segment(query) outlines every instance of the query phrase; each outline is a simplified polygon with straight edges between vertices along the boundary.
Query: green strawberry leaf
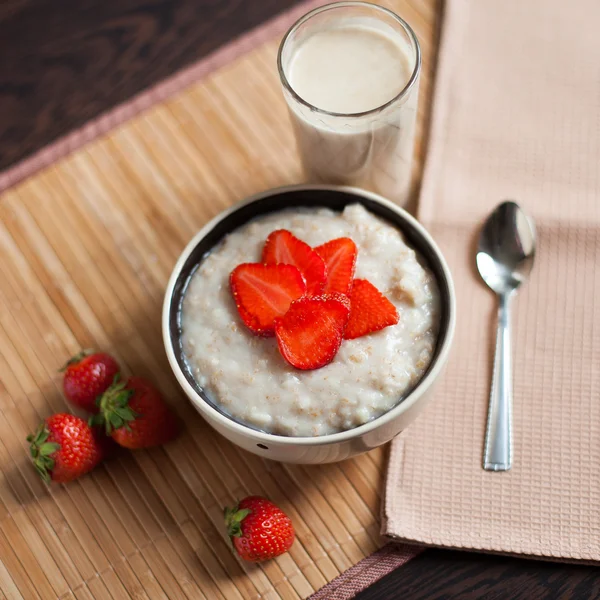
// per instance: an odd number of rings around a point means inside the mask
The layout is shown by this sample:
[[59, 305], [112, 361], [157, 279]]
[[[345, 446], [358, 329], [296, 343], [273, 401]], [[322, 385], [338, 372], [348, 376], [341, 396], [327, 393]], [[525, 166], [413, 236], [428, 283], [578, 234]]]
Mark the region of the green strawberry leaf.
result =
[[87, 350], [82, 350], [67, 361], [59, 370], [59, 372], [64, 372], [71, 365], [79, 363], [85, 357], [94, 353], [94, 350], [90, 349], [85, 349]]
[[107, 435], [110, 435], [115, 430], [125, 426], [130, 431], [129, 423], [133, 421], [139, 416], [129, 405], [130, 400], [135, 391], [126, 389], [127, 381], [121, 381], [119, 374], [116, 374], [113, 380], [113, 384], [95, 401], [99, 409], [98, 414], [93, 416], [89, 421], [90, 425], [104, 427]]
[[242, 535], [241, 522], [252, 512], [248, 509], [239, 509], [237, 506], [232, 509], [225, 507], [224, 513], [225, 521], [229, 537], [241, 537]]
[[48, 456], [60, 449], [60, 444], [56, 443], [47, 442], [40, 445], [39, 452], [41, 456]]
[[48, 484], [51, 480], [51, 473], [56, 463], [52, 457], [55, 452], [59, 451], [61, 447], [59, 443], [47, 441], [50, 434], [43, 422], [35, 433], [26, 438], [30, 443], [30, 452], [35, 469], [43, 480]]

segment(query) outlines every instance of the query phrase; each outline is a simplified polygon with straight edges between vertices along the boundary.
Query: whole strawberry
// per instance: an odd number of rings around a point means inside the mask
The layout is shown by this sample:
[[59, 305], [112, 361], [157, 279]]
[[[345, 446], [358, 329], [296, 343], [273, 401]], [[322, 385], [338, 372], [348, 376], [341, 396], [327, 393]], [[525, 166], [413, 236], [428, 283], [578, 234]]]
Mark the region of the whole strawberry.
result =
[[96, 399], [112, 384], [115, 377], [120, 371], [119, 365], [108, 353], [89, 353], [83, 351], [68, 361], [62, 370], [64, 372], [63, 387], [65, 396], [71, 403], [92, 413], [97, 413]]
[[111, 436], [119, 445], [131, 449], [147, 448], [169, 442], [179, 433], [180, 423], [177, 417], [166, 404], [159, 391], [149, 382], [141, 377], [131, 376], [125, 381], [120, 381], [118, 377], [114, 384], [110, 386], [98, 400], [98, 413], [90, 421], [95, 424], [104, 426], [107, 435]]
[[59, 413], [49, 417], [42, 422], [35, 434], [29, 435], [26, 440], [30, 442], [31, 456], [36, 469], [44, 481], [49, 482], [67, 483], [80, 477], [90, 471], [101, 462], [105, 455], [106, 446], [103, 442], [101, 433], [93, 430], [86, 421], [77, 416], [66, 413]]
[[233, 509], [225, 508], [225, 521], [228, 533], [237, 552], [242, 559], [253, 562], [261, 562], [280, 555], [288, 551], [296, 537], [291, 520], [283, 511], [270, 501], [260, 496], [247, 496]]

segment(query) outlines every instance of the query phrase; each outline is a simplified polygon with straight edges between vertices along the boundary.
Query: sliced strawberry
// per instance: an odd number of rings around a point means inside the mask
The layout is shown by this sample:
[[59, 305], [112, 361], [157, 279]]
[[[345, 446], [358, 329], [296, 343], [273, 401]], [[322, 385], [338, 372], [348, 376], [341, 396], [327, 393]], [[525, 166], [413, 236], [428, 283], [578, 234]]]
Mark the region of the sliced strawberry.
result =
[[349, 294], [351, 289], [355, 268], [357, 253], [357, 248], [354, 242], [349, 238], [337, 238], [317, 247], [314, 249], [325, 262], [327, 274], [327, 279], [322, 294], [334, 293]]
[[293, 302], [288, 311], [284, 316], [275, 320], [275, 332], [280, 352], [285, 359], [296, 368], [304, 370], [315, 369], [325, 366], [332, 361], [340, 347], [344, 330], [349, 317], [350, 309], [350, 303], [346, 297], [338, 294], [312, 297], [305, 297]]
[[368, 281], [363, 279], [356, 279], [353, 283], [350, 299], [351, 307], [350, 316], [344, 332], [344, 339], [354, 339], [398, 323], [399, 317], [396, 307], [372, 284]]
[[255, 263], [246, 263], [240, 265], [233, 270], [230, 276], [230, 287], [239, 313], [243, 321], [254, 334], [265, 336], [274, 336], [274, 319], [284, 315], [293, 301], [303, 296], [306, 290], [306, 285], [301, 273], [296, 267], [289, 265], [266, 265]]
[[268, 236], [263, 250], [262, 261], [267, 264], [289, 264], [298, 268], [306, 281], [307, 295], [316, 295], [322, 292], [326, 279], [326, 268], [323, 259], [307, 244], [286, 230], [276, 230]]

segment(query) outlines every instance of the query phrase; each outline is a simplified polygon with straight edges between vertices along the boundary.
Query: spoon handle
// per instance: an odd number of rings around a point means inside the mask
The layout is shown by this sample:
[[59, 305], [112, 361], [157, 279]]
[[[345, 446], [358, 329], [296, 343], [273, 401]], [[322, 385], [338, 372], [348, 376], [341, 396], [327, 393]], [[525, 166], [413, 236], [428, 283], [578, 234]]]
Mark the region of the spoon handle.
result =
[[499, 299], [498, 323], [492, 384], [488, 410], [488, 416], [484, 456], [484, 469], [491, 471], [508, 471], [512, 465], [512, 368], [510, 322], [510, 294], [500, 294]]

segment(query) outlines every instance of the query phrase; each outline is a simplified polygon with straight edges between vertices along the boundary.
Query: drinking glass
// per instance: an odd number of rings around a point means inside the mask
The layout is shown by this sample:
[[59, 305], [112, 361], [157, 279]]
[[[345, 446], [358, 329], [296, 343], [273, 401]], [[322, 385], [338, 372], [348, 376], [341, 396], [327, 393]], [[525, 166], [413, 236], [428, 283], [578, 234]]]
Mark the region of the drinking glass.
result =
[[[406, 205], [409, 196], [421, 62], [421, 53], [418, 41], [410, 26], [399, 16], [382, 7], [364, 2], [337, 2], [313, 10], [298, 20], [285, 35], [280, 45], [278, 55], [278, 68], [285, 98], [288, 105], [300, 155], [307, 178], [313, 181], [357, 186], [374, 191], [401, 205]], [[307, 38], [317, 32], [347, 27], [366, 27], [393, 40], [409, 63], [409, 78], [396, 96], [384, 104], [359, 113], [346, 114], [326, 111], [310, 104], [299, 95], [290, 82], [289, 68], [295, 54]]]

